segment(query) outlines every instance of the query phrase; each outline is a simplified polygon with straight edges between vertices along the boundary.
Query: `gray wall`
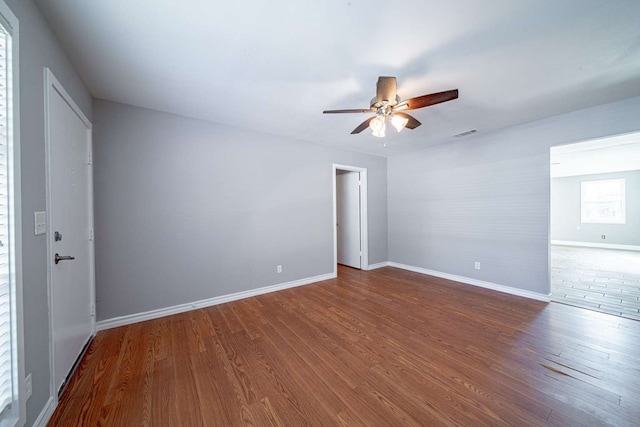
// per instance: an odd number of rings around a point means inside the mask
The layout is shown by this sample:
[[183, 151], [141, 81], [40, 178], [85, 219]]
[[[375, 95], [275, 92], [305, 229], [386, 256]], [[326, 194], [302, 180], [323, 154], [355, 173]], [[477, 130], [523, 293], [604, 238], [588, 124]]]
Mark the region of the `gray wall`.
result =
[[26, 374], [32, 373], [33, 393], [27, 403], [27, 425], [31, 425], [42, 410], [49, 398], [49, 333], [46, 265], [46, 236], [34, 236], [34, 226], [33, 211], [45, 211], [45, 165], [43, 68], [48, 66], [90, 120], [92, 116], [92, 100], [81, 79], [75, 71], [33, 0], [5, 0], [19, 20], [20, 62], [21, 177], [22, 183], [23, 278], [25, 366]]
[[[548, 293], [548, 258], [550, 186], [549, 149], [553, 146], [640, 129], [640, 96], [626, 100], [552, 117], [494, 132], [457, 139], [414, 153], [390, 158], [388, 162], [389, 222], [389, 257], [391, 261], [462, 276], [544, 294]], [[474, 270], [474, 261], [481, 261], [481, 270]]]
[[[334, 149], [264, 134], [243, 131], [225, 126], [96, 99], [94, 103], [94, 153], [97, 313], [99, 321], [333, 272], [332, 162], [368, 168], [369, 187], [369, 263], [387, 261], [387, 174], [385, 158]], [[276, 274], [277, 264], [283, 265], [283, 274]]]
[[[555, 240], [579, 242], [630, 245], [640, 246], [640, 171], [628, 171], [612, 173], [553, 178], [551, 188], [551, 239]], [[625, 178], [626, 206], [626, 224], [593, 224], [589, 223], [581, 224], [581, 181], [608, 179]], [[606, 239], [601, 239], [601, 235], [605, 235]]]

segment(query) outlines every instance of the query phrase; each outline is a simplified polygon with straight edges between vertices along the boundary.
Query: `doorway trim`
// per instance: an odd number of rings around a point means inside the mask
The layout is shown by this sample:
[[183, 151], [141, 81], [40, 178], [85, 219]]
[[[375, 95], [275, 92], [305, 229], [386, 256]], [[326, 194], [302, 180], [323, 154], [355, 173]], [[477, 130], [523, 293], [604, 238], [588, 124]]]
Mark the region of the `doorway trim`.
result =
[[361, 270], [369, 270], [368, 257], [368, 237], [367, 190], [368, 177], [366, 168], [348, 165], [336, 164], [335, 162], [332, 166], [332, 182], [333, 204], [333, 258], [334, 274], [337, 275], [337, 205], [336, 182], [336, 174], [338, 170], [342, 170], [356, 172], [360, 173], [360, 184], [359, 188], [360, 194], [360, 239], [362, 255], [361, 262]]
[[[49, 341], [50, 397], [44, 410], [53, 412], [58, 401], [58, 390], [56, 390], [54, 374], [55, 364], [54, 341], [53, 296], [52, 288], [53, 282], [53, 242], [51, 216], [51, 203], [52, 199], [51, 188], [51, 177], [52, 167], [51, 163], [50, 106], [50, 95], [52, 90], [58, 93], [87, 128], [90, 158], [86, 160], [91, 164], [92, 142], [92, 124], [54, 75], [49, 68], [44, 67], [44, 119], [46, 198], [46, 212], [47, 230], [46, 234], [47, 246], [47, 283], [49, 314]], [[89, 209], [91, 232], [89, 251], [90, 291], [91, 311], [93, 315], [91, 319], [91, 335], [95, 337], [96, 329], [95, 302], [95, 254], [94, 241], [92, 237], [94, 226], [93, 197], [93, 170], [90, 168], [89, 179]], [[52, 414], [46, 413], [45, 418]], [[77, 367], [73, 366], [72, 372]], [[82, 350], [86, 351], [87, 347]]]

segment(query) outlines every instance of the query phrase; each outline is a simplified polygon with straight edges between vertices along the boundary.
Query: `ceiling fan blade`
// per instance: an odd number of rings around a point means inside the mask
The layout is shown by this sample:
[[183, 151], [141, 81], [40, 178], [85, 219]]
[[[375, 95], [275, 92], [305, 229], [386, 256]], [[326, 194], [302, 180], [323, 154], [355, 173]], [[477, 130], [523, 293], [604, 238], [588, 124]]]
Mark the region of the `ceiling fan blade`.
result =
[[347, 113], [371, 113], [372, 109], [343, 109], [341, 110], [327, 110], [323, 111], [323, 114]]
[[377, 82], [377, 102], [381, 104], [385, 101], [389, 103], [394, 103], [396, 100], [397, 82], [395, 77], [386, 77], [380, 76]]
[[398, 112], [394, 112], [394, 115], [402, 117], [407, 119], [408, 121], [405, 127], [409, 129], [414, 129], [421, 125], [421, 122], [416, 119], [413, 117], [405, 113]]
[[377, 116], [374, 116], [369, 118], [362, 123], [351, 132], [351, 134], [357, 134], [361, 132], [368, 127], [369, 127], [369, 123]]
[[451, 90], [442, 92], [425, 95], [418, 97], [412, 98], [404, 101], [399, 105], [406, 104], [406, 106], [401, 109], [407, 110], [411, 110], [421, 108], [456, 99], [458, 98], [458, 89], [454, 89], [456, 90]]

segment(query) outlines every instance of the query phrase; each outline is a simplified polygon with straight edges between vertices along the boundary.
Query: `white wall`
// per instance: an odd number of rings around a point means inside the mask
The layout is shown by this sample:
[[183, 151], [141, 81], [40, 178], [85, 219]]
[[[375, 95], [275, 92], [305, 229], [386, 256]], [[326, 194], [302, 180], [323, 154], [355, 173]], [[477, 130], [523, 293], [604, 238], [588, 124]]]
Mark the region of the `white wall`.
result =
[[[94, 156], [97, 311], [99, 321], [316, 276], [333, 272], [333, 162], [368, 168], [369, 263], [387, 261], [387, 159], [233, 128], [193, 119], [100, 100], [94, 102]], [[276, 265], [283, 265], [283, 274], [276, 274]]]
[[[390, 261], [493, 283], [542, 294], [548, 294], [548, 256], [550, 201], [550, 147], [610, 135], [640, 130], [640, 96], [622, 101], [581, 110], [485, 134], [480, 133], [463, 139], [455, 139], [419, 152], [390, 158], [388, 162], [389, 220], [389, 255]], [[481, 270], [474, 270], [474, 261], [481, 261]]]

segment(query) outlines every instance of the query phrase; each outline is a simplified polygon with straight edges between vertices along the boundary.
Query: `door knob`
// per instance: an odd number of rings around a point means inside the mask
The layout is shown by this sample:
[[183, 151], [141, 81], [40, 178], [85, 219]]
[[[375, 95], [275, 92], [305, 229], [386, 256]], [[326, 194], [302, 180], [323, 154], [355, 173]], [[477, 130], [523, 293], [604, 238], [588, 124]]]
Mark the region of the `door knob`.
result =
[[73, 260], [76, 258], [72, 256], [61, 256], [57, 253], [56, 252], [54, 259], [55, 264], [57, 264], [61, 261], [68, 260]]

